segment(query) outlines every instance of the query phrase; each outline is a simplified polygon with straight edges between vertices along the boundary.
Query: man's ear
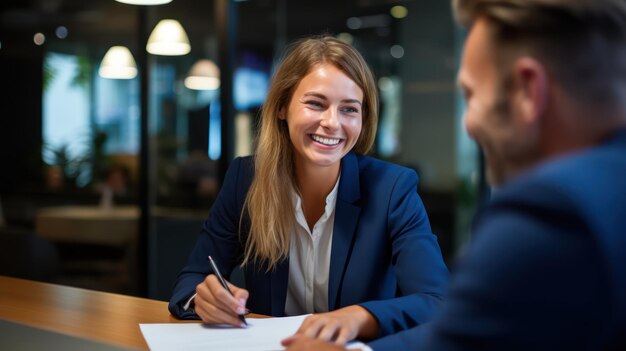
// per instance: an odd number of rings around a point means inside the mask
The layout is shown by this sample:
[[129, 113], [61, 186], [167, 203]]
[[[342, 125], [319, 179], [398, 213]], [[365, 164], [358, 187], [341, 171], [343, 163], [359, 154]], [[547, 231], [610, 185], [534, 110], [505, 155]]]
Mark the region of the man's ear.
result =
[[548, 95], [548, 82], [549, 80], [548, 73], [544, 65], [532, 58], [528, 57], [524, 57], [516, 60], [513, 66], [512, 77], [514, 81], [514, 88], [516, 91], [513, 98], [518, 111], [523, 119], [527, 123], [536, 123], [545, 112]]

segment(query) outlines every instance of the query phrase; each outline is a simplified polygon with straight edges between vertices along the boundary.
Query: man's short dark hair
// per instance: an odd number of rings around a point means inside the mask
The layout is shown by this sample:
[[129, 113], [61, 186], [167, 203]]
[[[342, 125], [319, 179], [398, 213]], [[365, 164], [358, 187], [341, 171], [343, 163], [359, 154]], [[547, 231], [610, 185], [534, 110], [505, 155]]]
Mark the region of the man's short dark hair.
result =
[[469, 27], [480, 18], [487, 20], [493, 35], [495, 50], [501, 59], [511, 53], [519, 53], [532, 56], [544, 64], [565, 89], [577, 99], [585, 102], [602, 104], [606, 107], [625, 103], [626, 95], [626, 0], [453, 0], [454, 14], [458, 22], [465, 26]]

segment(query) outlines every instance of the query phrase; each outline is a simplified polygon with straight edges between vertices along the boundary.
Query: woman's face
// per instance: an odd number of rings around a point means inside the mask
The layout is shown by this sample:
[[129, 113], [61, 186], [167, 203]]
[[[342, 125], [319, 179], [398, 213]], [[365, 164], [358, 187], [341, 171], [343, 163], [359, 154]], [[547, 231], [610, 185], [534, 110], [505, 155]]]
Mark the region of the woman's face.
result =
[[295, 161], [296, 165], [325, 167], [338, 166], [341, 159], [352, 149], [359, 137], [362, 126], [363, 93], [360, 87], [344, 73], [331, 64], [320, 64], [313, 67], [311, 71], [300, 81], [290, 101], [286, 111], [281, 111], [281, 118], [287, 121], [290, 139], [294, 148]]

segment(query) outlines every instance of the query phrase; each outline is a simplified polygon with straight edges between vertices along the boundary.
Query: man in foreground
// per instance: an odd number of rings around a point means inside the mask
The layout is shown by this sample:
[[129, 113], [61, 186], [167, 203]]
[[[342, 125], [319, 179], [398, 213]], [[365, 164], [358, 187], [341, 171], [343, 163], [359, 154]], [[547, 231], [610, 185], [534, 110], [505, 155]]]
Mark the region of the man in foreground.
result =
[[[431, 324], [411, 329], [371, 342], [368, 346], [374, 350], [622, 350], [626, 349], [626, 0], [455, 0], [453, 5], [457, 21], [470, 28], [458, 80], [468, 103], [465, 119], [467, 131], [481, 146], [486, 156], [489, 180], [496, 188], [490, 204], [476, 217], [472, 243], [452, 274], [449, 294], [439, 315]], [[342, 348], [314, 338], [318, 335], [297, 334], [284, 342], [292, 350], [332, 350]]]

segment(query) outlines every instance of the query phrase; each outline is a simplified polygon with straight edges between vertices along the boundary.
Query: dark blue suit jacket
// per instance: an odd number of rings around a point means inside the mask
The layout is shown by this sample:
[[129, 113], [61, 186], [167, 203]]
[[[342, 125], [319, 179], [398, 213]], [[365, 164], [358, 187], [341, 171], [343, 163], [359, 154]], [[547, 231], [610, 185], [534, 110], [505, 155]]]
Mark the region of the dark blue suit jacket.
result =
[[[406, 168], [349, 152], [342, 160], [332, 241], [328, 297], [329, 311], [358, 303], [372, 313], [379, 322], [382, 336], [429, 321], [437, 309], [447, 286], [447, 273], [436, 238], [432, 233], [425, 210], [416, 190], [418, 180], [415, 172]], [[243, 246], [250, 218], [245, 218], [242, 225], [242, 239], [237, 236], [241, 210], [253, 176], [253, 163], [251, 157], [236, 159], [227, 173], [223, 187], [205, 223], [187, 264], [178, 277], [169, 306], [171, 313], [180, 318], [199, 318], [194, 314], [180, 308], [194, 292], [195, 288], [210, 272], [207, 256], [212, 254], [224, 276], [229, 276], [235, 266], [241, 262]], [[275, 269], [266, 273], [265, 267], [245, 266], [244, 273], [246, 288], [251, 292], [247, 305], [252, 312], [283, 317], [287, 292], [289, 261], [285, 260]]]
[[432, 323], [375, 341], [370, 346], [375, 350], [581, 350], [626, 349], [626, 130], [616, 135], [602, 145], [543, 165], [496, 192], [490, 205], [476, 218], [474, 239], [452, 276], [449, 294], [439, 314]]

